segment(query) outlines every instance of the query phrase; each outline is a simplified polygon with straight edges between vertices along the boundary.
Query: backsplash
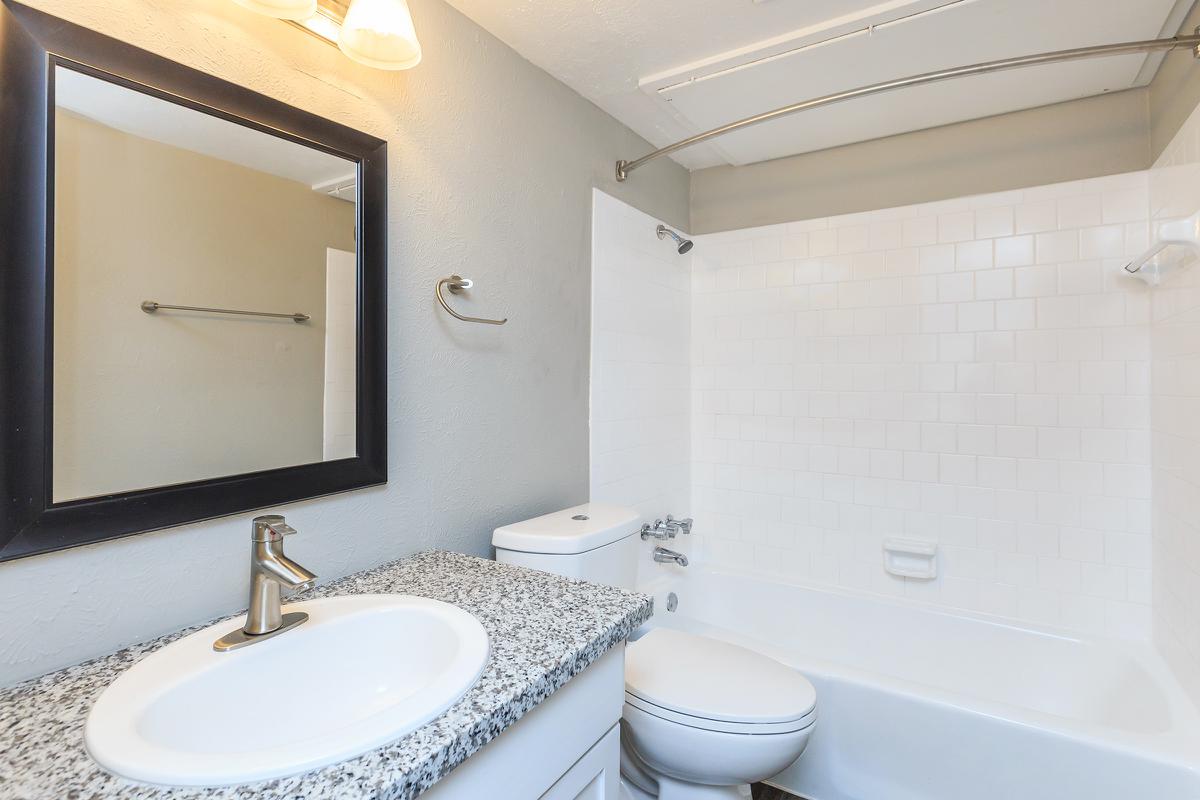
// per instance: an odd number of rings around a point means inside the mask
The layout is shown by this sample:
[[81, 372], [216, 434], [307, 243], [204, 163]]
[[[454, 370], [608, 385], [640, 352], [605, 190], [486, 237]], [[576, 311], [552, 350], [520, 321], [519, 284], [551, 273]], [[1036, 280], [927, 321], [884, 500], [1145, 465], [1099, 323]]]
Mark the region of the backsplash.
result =
[[[698, 237], [693, 256], [693, 500], [707, 561], [800, 580], [883, 593], [1039, 623], [1132, 637], [1148, 636], [1150, 615], [1149, 291], [1144, 283], [1118, 274], [1126, 256], [1146, 248], [1148, 175], [1136, 173], [968, 198]], [[894, 577], [882, 570], [882, 541], [893, 535], [939, 543], [940, 572], [932, 582]]]

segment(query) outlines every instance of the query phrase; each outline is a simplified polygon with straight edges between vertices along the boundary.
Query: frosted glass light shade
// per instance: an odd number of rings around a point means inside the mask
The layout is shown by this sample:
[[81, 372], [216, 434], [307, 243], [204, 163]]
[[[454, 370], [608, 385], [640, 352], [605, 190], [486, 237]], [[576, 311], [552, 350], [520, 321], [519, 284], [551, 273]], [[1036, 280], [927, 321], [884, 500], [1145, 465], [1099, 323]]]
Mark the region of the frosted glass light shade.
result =
[[256, 12], [281, 19], [296, 20], [306, 19], [314, 14], [317, 8], [317, 0], [233, 0], [239, 5]]
[[365, 65], [385, 70], [401, 70], [415, 67], [422, 59], [421, 49], [406, 0], [352, 0], [343, 23], [338, 43], [341, 50], [350, 58]]

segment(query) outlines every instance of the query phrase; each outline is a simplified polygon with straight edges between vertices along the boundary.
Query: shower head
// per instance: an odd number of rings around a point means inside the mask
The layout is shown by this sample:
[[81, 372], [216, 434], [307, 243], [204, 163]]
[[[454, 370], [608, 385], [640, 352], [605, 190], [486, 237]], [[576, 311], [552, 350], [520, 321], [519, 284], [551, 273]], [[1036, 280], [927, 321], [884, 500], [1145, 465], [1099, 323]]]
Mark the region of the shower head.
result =
[[677, 252], [680, 254], [687, 254], [693, 247], [693, 242], [682, 237], [677, 233], [663, 225], [659, 224], [656, 229], [657, 236], [661, 240], [669, 236], [677, 245]]

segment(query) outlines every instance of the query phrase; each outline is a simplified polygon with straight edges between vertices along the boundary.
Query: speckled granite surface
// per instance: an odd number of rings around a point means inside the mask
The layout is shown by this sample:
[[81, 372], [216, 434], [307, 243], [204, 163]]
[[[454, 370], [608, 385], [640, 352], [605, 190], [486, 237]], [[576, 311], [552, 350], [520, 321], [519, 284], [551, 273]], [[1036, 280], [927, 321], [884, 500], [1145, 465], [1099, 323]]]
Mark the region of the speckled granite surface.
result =
[[133, 783], [108, 773], [92, 761], [83, 747], [83, 723], [94, 699], [118, 674], [147, 654], [204, 624], [0, 691], [0, 798], [72, 800], [115, 798], [134, 800], [257, 800], [315, 798], [405, 800], [419, 795], [630, 633], [651, 615], [651, 598], [458, 554], [430, 551], [343, 578], [305, 594], [302, 599], [356, 593], [402, 593], [448, 601], [474, 614], [490, 634], [491, 655], [478, 682], [446, 713], [400, 740], [351, 760], [289, 778], [217, 789], [173, 789]]

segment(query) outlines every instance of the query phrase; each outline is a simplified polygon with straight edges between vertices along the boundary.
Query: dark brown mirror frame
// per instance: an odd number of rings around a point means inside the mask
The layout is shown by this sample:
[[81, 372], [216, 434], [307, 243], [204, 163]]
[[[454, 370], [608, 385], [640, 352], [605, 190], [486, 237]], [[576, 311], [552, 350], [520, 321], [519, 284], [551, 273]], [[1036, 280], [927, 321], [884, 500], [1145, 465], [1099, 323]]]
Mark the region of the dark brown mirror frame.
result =
[[[0, 0], [0, 489], [0, 562], [32, 555], [386, 482], [386, 142], [9, 0]], [[57, 64], [358, 162], [358, 206], [357, 457], [54, 504], [51, 493], [52, 396], [53, 196], [53, 70]]]

